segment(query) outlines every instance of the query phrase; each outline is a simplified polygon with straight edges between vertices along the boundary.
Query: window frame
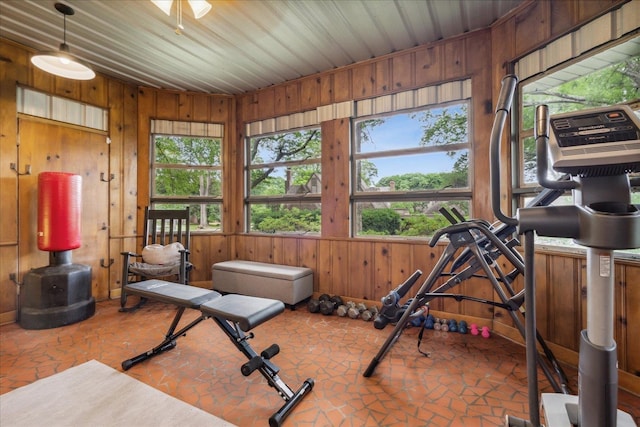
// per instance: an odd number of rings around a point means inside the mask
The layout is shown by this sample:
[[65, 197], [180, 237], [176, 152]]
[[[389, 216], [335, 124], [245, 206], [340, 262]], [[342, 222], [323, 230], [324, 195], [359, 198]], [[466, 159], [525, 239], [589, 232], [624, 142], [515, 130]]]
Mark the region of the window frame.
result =
[[[362, 115], [352, 119], [351, 124], [352, 133], [351, 137], [350, 176], [350, 215], [351, 219], [350, 230], [351, 236], [355, 238], [372, 238], [395, 239], [424, 238], [428, 236], [387, 235], [377, 234], [372, 235], [360, 234], [359, 225], [362, 219], [358, 215], [359, 204], [368, 202], [379, 203], [444, 201], [442, 202], [467, 201], [470, 215], [473, 209], [473, 161], [474, 157], [472, 139], [473, 132], [472, 103], [470, 97], [459, 97], [461, 98], [441, 102], [429, 103], [411, 108], [404, 108], [377, 114]], [[418, 154], [426, 154], [439, 153], [466, 150], [468, 157], [467, 187], [442, 189], [404, 191], [400, 190], [379, 192], [380, 191], [358, 191], [358, 161], [369, 159], [408, 156]], [[419, 146], [382, 151], [360, 152], [356, 151], [358, 144], [358, 122], [383, 117], [387, 117], [417, 113], [428, 110], [441, 109], [461, 104], [466, 104], [467, 124], [467, 142], [447, 145], [439, 145]]]
[[[217, 205], [220, 213], [219, 220], [220, 225], [219, 229], [204, 229], [192, 228], [191, 233], [223, 233], [223, 211], [223, 197], [225, 190], [224, 169], [224, 138], [223, 134], [213, 136], [209, 135], [196, 134], [200, 132], [168, 132], [164, 129], [154, 132], [153, 125], [150, 133], [149, 186], [149, 203], [152, 208], [156, 208], [160, 205], [174, 204], [185, 205], [190, 207], [194, 205]], [[220, 165], [197, 165], [182, 163], [158, 163], [155, 161], [156, 157], [156, 138], [166, 137], [210, 139], [219, 143], [220, 157]], [[220, 194], [216, 196], [210, 196], [192, 195], [180, 196], [176, 195], [166, 196], [156, 194], [156, 181], [155, 177], [157, 169], [181, 170], [185, 169], [196, 170], [212, 171], [220, 175]], [[172, 122], [182, 124], [185, 122]], [[208, 124], [198, 124], [206, 126]]]
[[[524, 130], [523, 117], [525, 87], [546, 76], [565, 71], [568, 67], [577, 64], [631, 40], [637, 39], [639, 34], [635, 33], [619, 39], [611, 40], [594, 49], [586, 51], [567, 61], [551, 65], [541, 73], [535, 74], [527, 77], [521, 81], [518, 87], [517, 95], [514, 99], [511, 118], [512, 140], [517, 141], [513, 146], [511, 155], [512, 161], [512, 198], [511, 202], [514, 213], [518, 208], [526, 206], [526, 198], [535, 198], [541, 192], [541, 187], [537, 180], [533, 182], [527, 182], [525, 176], [525, 156], [524, 141], [529, 138], [534, 139], [534, 125]], [[566, 253], [584, 253], [585, 248], [566, 239], [568, 244], [552, 243], [543, 239], [543, 242], [536, 242], [537, 246], [546, 249]], [[615, 251], [615, 256], [624, 259], [640, 259], [637, 254], [625, 251]], [[637, 112], [639, 100], [635, 99], [626, 102]], [[631, 192], [636, 194], [640, 192], [640, 186], [631, 185]], [[558, 199], [566, 199], [567, 196], [571, 197], [571, 191], [566, 191]], [[564, 239], [555, 239], [559, 241]]]
[[312, 125], [293, 127], [285, 129], [262, 133], [256, 133], [245, 137], [244, 144], [244, 150], [245, 154], [243, 167], [244, 189], [243, 202], [244, 210], [244, 229], [246, 233], [253, 234], [286, 235], [292, 234], [297, 235], [307, 234], [320, 235], [320, 231], [316, 232], [296, 232], [276, 231], [269, 233], [252, 229], [251, 218], [251, 209], [252, 205], [281, 205], [285, 204], [296, 205], [301, 205], [321, 204], [322, 189], [317, 193], [288, 194], [268, 195], [251, 195], [251, 171], [268, 168], [285, 168], [309, 165], [320, 165], [320, 176], [322, 173], [322, 151], [318, 157], [295, 160], [286, 160], [274, 162], [256, 163], [251, 163], [251, 143], [253, 139], [260, 138], [264, 138], [276, 135], [314, 130], [318, 131], [320, 141], [322, 141], [322, 130], [320, 124], [312, 124]]

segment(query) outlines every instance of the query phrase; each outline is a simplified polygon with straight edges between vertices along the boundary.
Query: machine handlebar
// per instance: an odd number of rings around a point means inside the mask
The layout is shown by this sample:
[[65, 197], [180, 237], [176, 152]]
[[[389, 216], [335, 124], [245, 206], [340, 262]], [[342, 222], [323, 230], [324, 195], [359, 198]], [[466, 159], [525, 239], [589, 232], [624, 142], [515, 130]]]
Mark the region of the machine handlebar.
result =
[[535, 113], [535, 122], [534, 135], [536, 143], [537, 171], [537, 177], [538, 181], [543, 187], [554, 190], [570, 190], [578, 187], [578, 183], [570, 179], [552, 180], [547, 178], [548, 169], [547, 148], [548, 141], [550, 137], [550, 119], [548, 105], [542, 105], [537, 106]]
[[518, 80], [515, 75], [508, 75], [502, 78], [501, 89], [496, 107], [496, 112], [492, 128], [490, 142], [490, 175], [492, 208], [495, 216], [504, 223], [510, 225], [517, 225], [517, 219], [508, 216], [502, 212], [500, 201], [501, 195], [500, 170], [500, 145], [506, 119], [510, 110]]
[[516, 87], [518, 82], [518, 78], [514, 74], [510, 74], [503, 77], [501, 84], [501, 90], [498, 99], [496, 107], [496, 113], [502, 110], [508, 113], [511, 107]]

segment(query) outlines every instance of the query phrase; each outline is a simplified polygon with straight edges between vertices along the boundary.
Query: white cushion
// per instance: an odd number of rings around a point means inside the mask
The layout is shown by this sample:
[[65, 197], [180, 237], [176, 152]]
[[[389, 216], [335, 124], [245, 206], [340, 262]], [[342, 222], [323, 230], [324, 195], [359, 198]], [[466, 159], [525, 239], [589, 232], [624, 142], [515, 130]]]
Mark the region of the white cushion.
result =
[[142, 251], [142, 255], [144, 262], [149, 264], [164, 265], [179, 263], [180, 261], [180, 250], [185, 250], [182, 244], [178, 242], [174, 242], [165, 246], [158, 244], [147, 245]]

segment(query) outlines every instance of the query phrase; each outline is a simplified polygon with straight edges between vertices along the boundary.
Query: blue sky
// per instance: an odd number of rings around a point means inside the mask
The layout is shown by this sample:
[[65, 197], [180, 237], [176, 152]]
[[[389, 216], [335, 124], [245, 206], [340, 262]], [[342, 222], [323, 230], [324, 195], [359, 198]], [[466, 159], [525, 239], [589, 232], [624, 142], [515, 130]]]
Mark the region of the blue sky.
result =
[[[411, 118], [409, 113], [384, 116], [384, 124], [376, 126], [370, 131], [371, 141], [362, 145], [362, 153], [369, 153], [416, 147], [420, 146], [420, 140], [423, 134], [423, 123], [416, 118]], [[410, 173], [434, 173], [451, 171], [456, 159], [448, 156], [445, 152], [438, 153], [420, 154], [408, 156], [384, 157], [368, 159], [370, 162], [374, 163], [378, 170], [376, 181], [388, 176]], [[284, 168], [277, 168], [273, 175], [284, 177]], [[265, 160], [273, 157], [269, 153], [263, 151], [262, 156]]]
[[[373, 128], [370, 133], [373, 143], [369, 142], [362, 145], [362, 152], [366, 153], [413, 147], [417, 147], [423, 132], [421, 124], [417, 119], [411, 119], [407, 113], [393, 116], [385, 117], [385, 123]], [[455, 161], [444, 152], [409, 156], [377, 158], [368, 160], [375, 164], [378, 169], [378, 179], [392, 175], [408, 173], [428, 173], [450, 171]]]

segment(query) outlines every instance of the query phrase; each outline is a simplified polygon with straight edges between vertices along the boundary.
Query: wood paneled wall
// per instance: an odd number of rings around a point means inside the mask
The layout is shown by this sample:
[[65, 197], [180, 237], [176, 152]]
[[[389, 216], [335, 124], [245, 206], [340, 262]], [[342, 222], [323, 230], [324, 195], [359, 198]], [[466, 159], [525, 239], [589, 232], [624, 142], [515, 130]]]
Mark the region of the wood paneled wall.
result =
[[[150, 125], [152, 119], [205, 122], [222, 124], [224, 128], [223, 145], [223, 156], [225, 160], [236, 154], [232, 140], [235, 129], [235, 102], [232, 96], [180, 92], [141, 87], [136, 91], [137, 105], [137, 142], [134, 153], [135, 164], [130, 166], [136, 170], [129, 172], [135, 176], [135, 190], [132, 194], [135, 200], [131, 200], [130, 211], [123, 218], [125, 232], [118, 243], [112, 241], [113, 253], [140, 250], [144, 208], [148, 205], [150, 196]], [[211, 281], [211, 263], [229, 259], [227, 235], [214, 235], [192, 234], [191, 259], [195, 266], [190, 278], [193, 282]], [[231, 185], [223, 188], [223, 229], [227, 230], [232, 228], [230, 223], [231, 217], [227, 213], [230, 209], [232, 190]], [[119, 276], [122, 266], [121, 261], [118, 257], [112, 268], [111, 293], [114, 297], [120, 294], [120, 280]], [[234, 183], [234, 167], [228, 167], [223, 170], [223, 183]]]
[[[204, 285], [211, 281], [211, 265], [219, 261], [238, 258], [311, 267], [314, 271], [314, 291], [376, 302], [418, 268], [427, 275], [443, 251], [441, 245], [431, 249], [425, 241], [396, 241], [349, 238], [349, 119], [339, 119], [322, 122], [323, 141], [322, 168], [333, 172], [322, 176], [322, 236], [307, 237], [251, 235], [243, 233], [243, 147], [245, 123], [314, 109], [319, 106], [388, 94], [464, 78], [472, 79], [473, 159], [473, 216], [492, 219], [488, 181], [488, 145], [494, 102], [508, 63], [623, 2], [619, 1], [530, 1], [488, 29], [418, 47], [234, 97], [228, 96], [177, 92], [137, 87], [101, 76], [89, 82], [73, 82], [49, 76], [29, 66], [30, 50], [0, 39], [0, 230], [0, 323], [15, 320], [16, 286], [8, 274], [15, 274], [18, 282], [25, 271], [18, 271], [18, 240], [17, 189], [19, 177], [8, 166], [16, 161], [17, 151], [15, 94], [17, 83], [109, 109], [110, 171], [115, 176], [109, 185], [109, 283], [100, 284], [99, 296], [118, 297], [122, 250], [136, 249], [143, 211], [149, 197], [149, 125], [151, 119], [209, 121], [225, 124], [223, 179], [226, 183], [223, 210], [224, 234], [193, 236], [192, 259], [196, 266], [192, 279]], [[585, 325], [584, 256], [540, 251], [535, 258], [538, 283], [538, 321], [541, 332], [561, 359], [577, 364], [578, 331]], [[640, 323], [640, 267], [637, 262], [616, 262], [616, 330], [622, 386], [640, 393], [640, 342], [632, 337], [633, 327]], [[432, 309], [485, 324], [501, 334], [520, 339], [505, 311], [474, 303], [447, 300], [433, 302]], [[487, 299], [496, 298], [489, 284], [479, 278], [461, 284], [459, 292]]]
[[[111, 142], [108, 147], [109, 169], [104, 176], [108, 177], [113, 173], [114, 178], [109, 181], [109, 223], [103, 225], [108, 228], [110, 237], [124, 233], [122, 217], [136, 214], [129, 209], [132, 199], [135, 206], [136, 176], [129, 173], [136, 170], [135, 151], [137, 138], [135, 113], [137, 109], [136, 88], [132, 85], [98, 75], [95, 79], [88, 81], [76, 81], [55, 77], [30, 65], [31, 50], [0, 38], [0, 198], [1, 202], [0, 231], [0, 323], [15, 321], [18, 299], [19, 286], [22, 282], [26, 267], [18, 258], [19, 239], [31, 232], [31, 224], [19, 222], [18, 186], [21, 179], [10, 167], [11, 162], [17, 164], [19, 169], [23, 172], [18, 156], [19, 133], [17, 125], [16, 90], [18, 85], [30, 87], [40, 91], [107, 109], [110, 117], [108, 131]], [[110, 264], [121, 256], [109, 250], [110, 259], [103, 259], [103, 255], [96, 254], [92, 274], [94, 295], [98, 300], [110, 297], [109, 281], [96, 278], [111, 276], [97, 269], [110, 269]]]
[[[473, 165], [473, 212], [475, 217], [493, 219], [489, 185], [489, 136], [501, 80], [514, 60], [568, 32], [580, 24], [609, 10], [622, 2], [587, 2], [537, 1], [527, 3], [488, 29], [426, 45], [238, 96], [238, 149], [243, 139], [244, 123], [310, 110], [324, 105], [379, 96], [464, 78], [472, 79]], [[322, 168], [332, 173], [323, 174], [322, 213], [322, 236], [318, 238], [243, 235], [241, 228], [234, 231], [231, 257], [306, 266], [314, 269], [314, 290], [318, 293], [338, 294], [356, 299], [377, 301], [417, 269], [423, 270], [425, 279], [442, 252], [442, 246], [431, 248], [424, 242], [349, 238], [349, 201], [346, 193], [349, 167], [348, 130], [343, 119], [322, 122], [323, 144]], [[585, 327], [585, 300], [584, 256], [542, 252], [537, 255], [538, 298], [537, 315], [541, 332], [561, 359], [577, 365], [579, 331]], [[621, 383], [640, 394], [640, 367], [636, 355], [640, 347], [630, 339], [631, 329], [626, 326], [631, 318], [635, 320], [640, 316], [640, 307], [629, 302], [637, 300], [639, 266], [637, 262], [617, 262], [617, 280], [616, 330], [622, 372]], [[475, 303], [443, 300], [432, 302], [432, 309], [486, 324], [498, 332], [515, 340], [522, 340], [506, 311]], [[489, 283], [480, 278], [463, 282], [457, 292], [485, 299], [498, 299]], [[502, 198], [507, 211], [511, 192], [506, 188]], [[503, 182], [510, 182], [510, 170], [507, 166], [503, 170]], [[509, 165], [509, 147], [503, 147], [504, 164]], [[636, 286], [628, 285], [630, 279], [635, 280]], [[242, 152], [235, 161], [240, 165]], [[521, 281], [516, 283], [517, 289], [522, 289]], [[243, 203], [240, 197], [234, 203]]]

